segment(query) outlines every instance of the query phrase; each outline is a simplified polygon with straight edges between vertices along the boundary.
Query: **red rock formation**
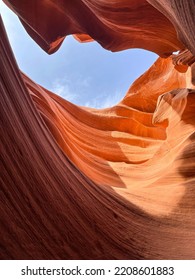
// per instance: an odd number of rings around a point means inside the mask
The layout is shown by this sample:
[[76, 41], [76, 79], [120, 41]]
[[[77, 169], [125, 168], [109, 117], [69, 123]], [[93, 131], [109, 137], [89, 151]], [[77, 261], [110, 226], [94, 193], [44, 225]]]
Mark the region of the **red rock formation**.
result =
[[[19, 71], [1, 22], [0, 37], [1, 80], [0, 89], [2, 142], [1, 211], [1, 227], [0, 256], [4, 259], [193, 259], [195, 255], [195, 155], [195, 88], [191, 83], [194, 79], [194, 59], [192, 49], [180, 52], [177, 56], [166, 58], [159, 58], [150, 69], [134, 82], [122, 101], [114, 107], [100, 110], [76, 106], [38, 85]], [[148, 3], [153, 1], [108, 1], [104, 0], [82, 1], [58, 1], [58, 6], [52, 1], [13, 1], [4, 1], [17, 13], [28, 32], [39, 45], [49, 53], [57, 50], [66, 35], [72, 34], [81, 41], [97, 40], [102, 46], [113, 51], [134, 47], [140, 47], [154, 51], [162, 56], [166, 56], [173, 51], [188, 48], [190, 44], [191, 21], [182, 25], [187, 13], [181, 13], [180, 28], [185, 31], [185, 40], [177, 37], [178, 29], [173, 16], [169, 5], [165, 5], [166, 1], [154, 1], [160, 3], [157, 7], [164, 15]]]
[[178, 41], [175, 29], [170, 21], [162, 14], [145, 0], [126, 0], [120, 1], [116, 0], [112, 1], [92, 0], [60, 0], [57, 5], [56, 2], [51, 0], [36, 0], [32, 1], [16, 0], [3, 0], [19, 17], [22, 23], [29, 34], [46, 52], [51, 53], [57, 50], [66, 36], [72, 34], [81, 41], [87, 41], [91, 38], [95, 40], [108, 50], [117, 51], [132, 48], [142, 48], [153, 51], [162, 56], [165, 56], [183, 47], [182, 43]]
[[172, 23], [177, 31], [178, 37], [189, 50], [195, 55], [195, 27], [194, 29], [195, 23], [195, 1], [193, 0], [146, 0], [166, 16]]

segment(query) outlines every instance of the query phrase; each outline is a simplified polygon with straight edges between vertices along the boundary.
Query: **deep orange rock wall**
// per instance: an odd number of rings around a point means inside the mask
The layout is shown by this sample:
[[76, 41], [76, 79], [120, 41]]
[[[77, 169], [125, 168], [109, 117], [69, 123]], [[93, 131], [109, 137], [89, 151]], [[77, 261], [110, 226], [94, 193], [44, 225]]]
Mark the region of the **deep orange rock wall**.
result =
[[155, 7], [161, 12], [171, 21], [175, 28], [177, 32], [179, 40], [195, 55], [195, 30], [194, 26], [195, 16], [195, 1], [193, 0], [187, 0], [189, 1], [181, 0], [146, 0]]
[[[135, 47], [144, 48], [158, 53], [161, 57], [138, 79], [133, 83], [121, 102], [114, 107], [101, 110], [87, 108], [74, 105], [35, 83], [19, 70], [10, 46], [2, 22], [0, 32], [1, 86], [1, 157], [2, 161], [0, 217], [1, 225], [0, 258], [6, 259], [195, 259], [195, 108], [194, 65], [193, 41], [191, 37], [193, 16], [187, 4], [185, 12], [178, 13], [174, 6], [178, 1], [97, 1], [59, 1], [57, 6], [54, 1], [5, 1], [18, 15], [27, 31], [38, 44], [49, 53], [56, 52], [66, 35], [72, 34], [81, 41], [97, 40], [104, 48], [114, 51]], [[175, 50], [182, 50], [179, 55], [169, 56]]]
[[120, 1], [116, 0], [112, 1], [90, 0], [62, 0], [57, 2], [50, 0], [42, 0], [26, 1], [12, 0], [10, 1], [4, 0], [14, 12], [19, 15], [21, 21], [29, 34], [43, 49], [49, 53], [54, 52], [60, 45], [65, 37], [70, 34], [74, 34], [77, 39], [81, 41], [95, 40], [108, 50], [117, 51], [129, 48], [143, 48], [155, 52], [160, 55], [166, 55], [183, 47], [182, 43], [178, 41], [176, 32], [171, 22], [161, 13], [145, 0], [126, 0]]

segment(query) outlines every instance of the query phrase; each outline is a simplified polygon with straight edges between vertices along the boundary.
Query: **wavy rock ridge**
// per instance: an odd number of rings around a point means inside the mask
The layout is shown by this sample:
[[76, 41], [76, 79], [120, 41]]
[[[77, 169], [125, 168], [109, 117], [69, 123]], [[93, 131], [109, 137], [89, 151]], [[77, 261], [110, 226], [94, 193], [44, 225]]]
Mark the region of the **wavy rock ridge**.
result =
[[[193, 39], [194, 1], [173, 0], [143, 1], [126, 1], [89, 0], [76, 1], [60, 0], [57, 5], [54, 1], [4, 1], [19, 17], [30, 36], [48, 53], [56, 52], [66, 36], [72, 34], [83, 43], [95, 40], [108, 50], [117, 51], [135, 47], [147, 49], [155, 52], [161, 56], [143, 75], [132, 84], [122, 101], [114, 107], [101, 110], [87, 108], [74, 105], [35, 83], [19, 70], [7, 38], [2, 22], [0, 32], [1, 88], [1, 151], [2, 165], [1, 188], [1, 228], [0, 255], [3, 259], [195, 259], [195, 129], [194, 44]], [[173, 51], [179, 51], [179, 55], [171, 55]]]

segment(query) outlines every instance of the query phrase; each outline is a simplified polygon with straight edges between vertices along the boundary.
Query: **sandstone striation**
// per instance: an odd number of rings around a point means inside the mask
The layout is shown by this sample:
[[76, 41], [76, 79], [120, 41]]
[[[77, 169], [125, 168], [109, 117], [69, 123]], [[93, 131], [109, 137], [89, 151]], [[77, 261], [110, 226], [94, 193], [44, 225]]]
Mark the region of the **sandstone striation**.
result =
[[[94, 39], [103, 47], [112, 51], [120, 51], [130, 48], [141, 48], [156, 52], [160, 56], [150, 68], [132, 84], [121, 102], [110, 108], [99, 110], [75, 105], [51, 92], [36, 83], [20, 71], [8, 41], [2, 20], [0, 30], [0, 61], [1, 145], [1, 158], [2, 162], [0, 216], [1, 226], [0, 259], [195, 259], [195, 91], [194, 28], [194, 1], [154, 0], [122, 0], [118, 1], [98, 0], [67, 1], [37, 0], [32, 1], [6, 0], [4, 2], [17, 14], [29, 35], [49, 54], [57, 51], [66, 36], [71, 34], [81, 42], [89, 42]], [[177, 50], [179, 54], [171, 54]]]

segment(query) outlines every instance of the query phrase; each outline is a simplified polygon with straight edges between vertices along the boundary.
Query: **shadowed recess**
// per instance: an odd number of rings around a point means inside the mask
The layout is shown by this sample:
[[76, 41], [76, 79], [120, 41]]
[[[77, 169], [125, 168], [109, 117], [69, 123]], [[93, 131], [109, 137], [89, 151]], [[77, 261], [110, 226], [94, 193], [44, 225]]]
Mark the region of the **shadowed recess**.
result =
[[[18, 16], [29, 34], [44, 50], [50, 54], [58, 49], [66, 36], [72, 33], [78, 41], [90, 43], [94, 39], [103, 47], [112, 51], [119, 51], [131, 48], [142, 48], [155, 52], [160, 56], [152, 66], [131, 85], [121, 102], [112, 107], [99, 110], [76, 105], [60, 97], [33, 81], [19, 70], [1, 20], [0, 35], [0, 62], [1, 150], [2, 172], [1, 176], [0, 215], [0, 259], [195, 259], [195, 196], [194, 192], [195, 180], [194, 166], [195, 100], [194, 71], [193, 34], [191, 26], [194, 19], [192, 10], [186, 4], [186, 12], [179, 13], [186, 1], [143, 1], [109, 1], [105, 0], [59, 1], [26, 1], [10, 0], [5, 2]], [[177, 50], [179, 54], [171, 54]]]

